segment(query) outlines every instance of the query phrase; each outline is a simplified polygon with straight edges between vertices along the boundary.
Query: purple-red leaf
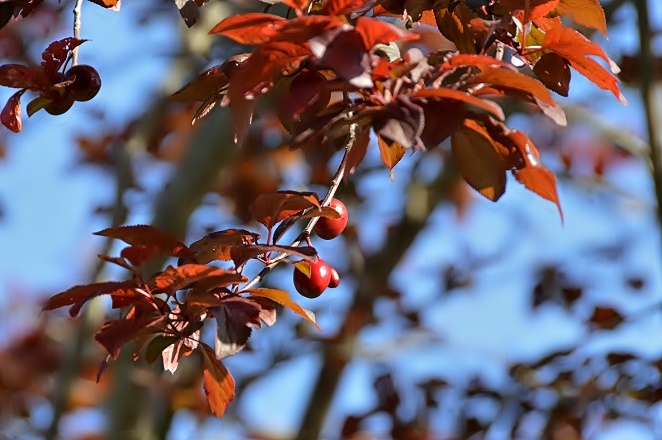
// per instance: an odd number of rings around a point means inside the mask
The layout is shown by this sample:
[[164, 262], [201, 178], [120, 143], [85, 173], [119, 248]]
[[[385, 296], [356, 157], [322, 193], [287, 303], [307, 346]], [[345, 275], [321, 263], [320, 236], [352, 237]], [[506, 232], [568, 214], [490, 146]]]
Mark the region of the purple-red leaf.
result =
[[162, 253], [173, 256], [186, 259], [191, 261], [195, 261], [195, 255], [190, 251], [186, 245], [170, 235], [150, 225], [132, 225], [105, 229], [94, 234], [98, 235], [118, 239], [135, 246], [157, 247]]
[[240, 293], [249, 293], [254, 296], [267, 298], [291, 310], [296, 314], [310, 322], [320, 331], [322, 331], [315, 321], [315, 317], [314, 313], [301, 307], [297, 303], [292, 300], [287, 292], [279, 289], [261, 288], [251, 288]]
[[21, 131], [22, 127], [20, 97], [26, 90], [21, 90], [12, 95], [8, 100], [1, 113], [0, 114], [0, 120], [4, 126], [13, 132], [17, 133]]

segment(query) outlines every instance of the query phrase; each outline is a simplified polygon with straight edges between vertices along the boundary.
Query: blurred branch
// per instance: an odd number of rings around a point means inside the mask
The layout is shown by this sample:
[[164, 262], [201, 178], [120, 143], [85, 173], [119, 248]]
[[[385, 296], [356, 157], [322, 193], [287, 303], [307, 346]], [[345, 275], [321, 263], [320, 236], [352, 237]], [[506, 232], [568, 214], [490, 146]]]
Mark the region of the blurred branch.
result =
[[[296, 440], [307, 440], [319, 438], [330, 405], [343, 372], [350, 359], [360, 330], [374, 319], [372, 313], [374, 299], [379, 296], [379, 292], [387, 287], [389, 276], [426, 224], [434, 209], [444, 198], [445, 169], [440, 171], [436, 180], [427, 185], [414, 181], [410, 184], [405, 212], [399, 223], [390, 229], [386, 243], [379, 253], [364, 257], [362, 261], [352, 262], [351, 267], [355, 268], [358, 284], [356, 294], [340, 328], [340, 332], [334, 341], [324, 345], [322, 366], [313, 389]], [[357, 260], [361, 258], [358, 250], [354, 253]]]
[[[201, 126], [192, 139], [190, 147], [180, 163], [171, 179], [165, 186], [157, 200], [152, 225], [181, 239], [185, 237], [189, 217], [216, 179], [221, 168], [231, 162], [236, 150], [231, 137], [226, 112], [221, 110], [213, 112], [200, 122]], [[110, 417], [107, 438], [111, 440], [126, 440], [128, 432], [136, 432], [135, 438], [165, 438], [170, 423], [163, 423], [171, 417], [169, 402], [165, 399], [154, 399], [147, 409], [139, 396], [147, 393], [136, 384], [132, 383], [130, 374], [133, 361], [131, 348], [127, 347], [116, 364], [116, 375], [110, 403]], [[152, 262], [147, 271], [157, 271], [164, 265], [165, 259]], [[144, 411], [152, 411], [152, 424]]]
[[[96, 301], [90, 304], [81, 317], [76, 323], [73, 338], [69, 339], [67, 346], [64, 351], [63, 362], [59, 369], [55, 382], [55, 388], [51, 400], [53, 415], [49, 426], [44, 434], [45, 440], [52, 440], [58, 437], [60, 419], [64, 415], [69, 399], [71, 388], [82, 364], [85, 344], [93, 328], [97, 326], [99, 318], [101, 304]], [[113, 153], [116, 181], [116, 189], [111, 220], [112, 228], [122, 225], [126, 219], [126, 210], [123, 201], [125, 192], [130, 188], [134, 181], [130, 158], [119, 144], [114, 146]], [[96, 282], [100, 281], [100, 275], [105, 265], [105, 261], [98, 259], [91, 278]], [[108, 254], [112, 246], [112, 239], [108, 237], [105, 241], [101, 254]]]
[[651, 153], [651, 149], [647, 143], [634, 134], [627, 132], [611, 123], [604, 120], [590, 110], [585, 108], [573, 105], [562, 105], [562, 108], [570, 120], [587, 124], [595, 131], [602, 136], [612, 141], [632, 155], [641, 158], [652, 170]]
[[640, 46], [639, 60], [640, 68], [641, 91], [645, 114], [647, 130], [650, 147], [650, 156], [652, 163], [652, 175], [655, 186], [655, 191], [658, 208], [658, 220], [662, 226], [662, 146], [660, 142], [660, 132], [658, 126], [659, 117], [655, 103], [654, 70], [655, 62], [651, 46], [652, 33], [650, 24], [648, 4], [647, 0], [636, 0], [635, 5], [637, 9]]

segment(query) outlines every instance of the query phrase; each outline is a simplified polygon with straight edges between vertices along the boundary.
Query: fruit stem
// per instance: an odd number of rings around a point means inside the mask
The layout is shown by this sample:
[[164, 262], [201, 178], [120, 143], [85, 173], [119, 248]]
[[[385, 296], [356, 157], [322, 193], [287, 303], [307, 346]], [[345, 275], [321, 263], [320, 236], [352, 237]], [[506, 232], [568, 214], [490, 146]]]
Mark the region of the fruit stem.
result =
[[[74, 38], [80, 39], [81, 29], [81, 24], [82, 6], [83, 0], [76, 0], [76, 2], [73, 10], [74, 20], [73, 28]], [[78, 64], [78, 47], [73, 48], [73, 58], [72, 65], [74, 66]]]

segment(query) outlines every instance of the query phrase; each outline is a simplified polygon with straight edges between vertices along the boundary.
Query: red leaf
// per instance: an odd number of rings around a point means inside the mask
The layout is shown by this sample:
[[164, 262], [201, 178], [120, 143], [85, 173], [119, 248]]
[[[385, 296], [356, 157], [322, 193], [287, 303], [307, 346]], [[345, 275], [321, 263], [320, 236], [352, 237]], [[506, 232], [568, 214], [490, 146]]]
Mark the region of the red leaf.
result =
[[526, 135], [516, 130], [512, 130], [507, 133], [507, 137], [512, 141], [513, 145], [519, 152], [524, 161], [524, 166], [512, 171], [515, 178], [529, 190], [550, 201], [556, 204], [562, 221], [563, 221], [563, 214], [557, 191], [557, 182], [554, 173], [545, 167], [541, 162], [539, 153], [534, 145]]
[[285, 219], [293, 216], [309, 208], [320, 208], [320, 203], [316, 194], [307, 192], [283, 191], [279, 191], [274, 193], [260, 194], [256, 199], [253, 206], [253, 210], [256, 220], [269, 229], [279, 222]]
[[327, 31], [340, 26], [343, 24], [338, 18], [326, 16], [315, 15], [311, 16], [303, 16], [284, 22], [270, 41], [286, 41], [294, 43], [303, 43]]
[[549, 13], [557, 6], [559, 0], [500, 0], [499, 2], [500, 6], [511, 12], [518, 10], [525, 10], [527, 22], [546, 16]]
[[281, 17], [276, 16], [272, 14], [258, 13], [247, 13], [230, 16], [218, 23], [209, 33], [223, 35], [236, 41], [243, 44], [260, 44], [268, 42], [285, 20]]
[[605, 53], [597, 44], [593, 43], [581, 34], [573, 29], [557, 24], [558, 25], [548, 30], [544, 38], [542, 49], [552, 51], [567, 59], [571, 66], [603, 90], [610, 90], [623, 104], [628, 105], [618, 86], [619, 80], [603, 67], [589, 56], [597, 56], [607, 62], [612, 72], [617, 73], [621, 70]]
[[235, 272], [216, 267], [198, 264], [186, 264], [178, 267], [169, 266], [161, 273], [154, 276], [151, 284], [155, 290], [168, 293], [172, 295], [177, 291], [188, 287], [201, 280], [212, 277], [220, 283], [226, 278], [229, 285], [244, 278]]
[[419, 39], [419, 35], [394, 26], [381, 20], [364, 17], [359, 17], [355, 26], [356, 30], [360, 35], [363, 41], [365, 49], [369, 51], [377, 44], [385, 44], [394, 41], [407, 41]]
[[569, 17], [579, 25], [599, 30], [603, 35], [607, 35], [606, 17], [603, 9], [598, 0], [560, 0], [557, 6], [557, 12], [562, 15]]
[[308, 7], [309, 3], [309, 0], [283, 0], [283, 3], [287, 5], [289, 7], [296, 10], [297, 11], [297, 15], [299, 15], [299, 12], [304, 10]]
[[203, 386], [212, 414], [219, 418], [223, 416], [228, 405], [234, 400], [235, 394], [235, 387], [234, 380], [222, 363], [215, 358], [214, 352], [207, 344], [202, 344], [203, 362]]
[[61, 68], [70, 52], [72, 50], [87, 41], [71, 37], [52, 42], [42, 54], [42, 61], [41, 65], [48, 78], [53, 78], [55, 73]]
[[133, 246], [130, 246], [123, 249], [120, 254], [121, 257], [126, 259], [132, 264], [137, 267], [141, 266], [145, 262], [158, 255], [162, 251], [156, 246], [148, 246], [137, 245]]
[[6, 64], [0, 66], [0, 85], [8, 87], [17, 88], [37, 89], [40, 87], [34, 82], [35, 72], [32, 68], [17, 64]]
[[25, 90], [22, 90], [15, 93], [9, 98], [0, 115], [0, 120], [4, 126], [13, 132], [17, 133], [21, 131], [22, 127], [21, 112], [20, 99]]
[[94, 283], [92, 284], [75, 286], [65, 291], [51, 297], [44, 306], [42, 310], [52, 310], [70, 305], [77, 305], [78, 310], [88, 301], [93, 298], [105, 294], [111, 294], [117, 292], [122, 292], [133, 289], [138, 286], [132, 280], [131, 281]]
[[210, 233], [206, 235], [201, 239], [191, 244], [188, 248], [196, 255], [196, 261], [201, 264], [206, 264], [211, 261], [216, 260], [228, 261], [232, 259], [231, 254], [231, 248], [242, 244], [247, 245], [255, 244], [261, 235], [242, 229], [228, 229]]
[[432, 98], [445, 100], [460, 101], [470, 105], [471, 106], [489, 113], [500, 120], [504, 120], [505, 116], [500, 106], [493, 102], [479, 98], [462, 91], [446, 88], [441, 88], [439, 89], [425, 89], [414, 93], [412, 97], [417, 99]]
[[255, 296], [267, 298], [291, 310], [296, 314], [310, 322], [320, 331], [322, 331], [315, 321], [315, 315], [310, 311], [303, 308], [292, 300], [287, 292], [279, 289], [259, 288], [254, 288], [243, 291], [242, 293], [249, 293]]
[[108, 352], [113, 359], [117, 359], [121, 349], [128, 342], [144, 334], [157, 332], [163, 329], [163, 323], [168, 315], [159, 315], [157, 316], [151, 316], [129, 317], [122, 319], [106, 322], [95, 336], [95, 340], [101, 344]]
[[322, 13], [331, 16], [344, 15], [354, 11], [362, 10], [365, 7], [370, 3], [370, 0], [326, 0], [322, 9]]
[[182, 243], [170, 235], [150, 225], [132, 225], [105, 229], [93, 234], [121, 240], [131, 245], [139, 246], [156, 247], [163, 253], [188, 260], [195, 261], [195, 256], [186, 245]]

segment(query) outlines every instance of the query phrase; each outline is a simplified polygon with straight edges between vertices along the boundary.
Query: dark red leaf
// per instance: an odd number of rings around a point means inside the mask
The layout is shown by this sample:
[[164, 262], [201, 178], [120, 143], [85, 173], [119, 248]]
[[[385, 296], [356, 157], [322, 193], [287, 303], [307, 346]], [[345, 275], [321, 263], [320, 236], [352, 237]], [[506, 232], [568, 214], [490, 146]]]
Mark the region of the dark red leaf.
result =
[[214, 352], [207, 344], [202, 344], [203, 362], [203, 386], [212, 414], [219, 418], [223, 416], [228, 405], [234, 400], [235, 394], [235, 387], [234, 380], [222, 363], [215, 358]]
[[464, 179], [478, 192], [490, 200], [495, 201], [499, 199], [505, 191], [506, 183], [506, 171], [508, 167], [504, 162], [503, 155], [507, 153], [495, 142], [481, 125], [472, 120], [466, 120], [463, 126], [458, 129], [451, 137], [453, 157]]
[[15, 93], [9, 98], [0, 115], [0, 120], [4, 126], [13, 132], [17, 133], [21, 131], [22, 127], [21, 112], [20, 99], [25, 90], [22, 90]]
[[590, 323], [600, 328], [605, 329], [613, 329], [619, 325], [624, 321], [624, 318], [618, 311], [611, 307], [595, 307], [593, 314], [589, 319]]
[[293, 256], [301, 258], [307, 261], [316, 261], [317, 257], [317, 253], [315, 249], [311, 247], [296, 247], [288, 246], [266, 245], [246, 245], [233, 247], [231, 251], [232, 258], [236, 266], [240, 266], [250, 259], [255, 258], [268, 252], [284, 253], [290, 256]]
[[257, 197], [253, 205], [253, 210], [256, 220], [269, 229], [279, 222], [285, 219], [293, 216], [309, 208], [320, 208], [320, 203], [318, 197], [315, 193], [307, 192], [283, 191], [279, 191], [273, 193], [261, 194]]
[[161, 250], [156, 246], [151, 246], [135, 245], [124, 248], [119, 255], [129, 261], [129, 262], [135, 266], [138, 267], [147, 261], [160, 254]]
[[476, 109], [482, 110], [494, 116], [500, 120], [504, 120], [505, 118], [503, 111], [500, 106], [493, 102], [476, 97], [466, 92], [445, 88], [441, 88], [437, 89], [425, 89], [414, 93], [412, 97], [416, 99], [436, 99], [443, 100], [460, 101]]
[[8, 87], [16, 88], [39, 89], [39, 86], [34, 82], [35, 74], [34, 69], [18, 64], [6, 64], [0, 66], [0, 85]]
[[260, 316], [261, 306], [257, 303], [248, 298], [236, 297], [224, 298], [219, 306], [209, 309], [217, 322], [217, 329], [215, 343], [215, 354], [217, 359], [221, 360], [237, 353], [244, 348], [251, 334], [253, 328], [259, 329], [261, 327]]
[[541, 57], [534, 65], [533, 70], [536, 75], [546, 87], [565, 97], [568, 96], [571, 74], [570, 68], [568, 62], [561, 56], [553, 52], [548, 52]]
[[361, 88], [367, 88], [372, 87], [371, 68], [371, 60], [368, 52], [363, 46], [363, 41], [360, 35], [353, 29], [349, 27], [338, 27], [323, 33], [309, 41], [310, 48], [317, 60], [317, 64], [321, 67], [333, 69], [339, 76], [345, 79], [353, 86]]
[[177, 291], [189, 287], [193, 284], [203, 279], [212, 277], [219, 282], [227, 278], [229, 284], [232, 284], [237, 279], [241, 280], [243, 277], [235, 272], [211, 266], [196, 264], [186, 264], [178, 267], [168, 266], [162, 273], [155, 275], [150, 284], [156, 291], [168, 293], [172, 295]]
[[133, 280], [118, 282], [104, 282], [75, 286], [65, 291], [51, 297], [44, 306], [42, 310], [52, 310], [66, 306], [73, 305], [79, 305], [78, 309], [89, 300], [97, 296], [135, 289], [137, 286]]
[[132, 225], [105, 229], [94, 234], [97, 235], [119, 239], [131, 245], [139, 246], [156, 247], [163, 253], [173, 256], [186, 259], [191, 261], [195, 261], [195, 255], [190, 251], [186, 245], [170, 235], [150, 225]]
[[41, 65], [43, 70], [48, 78], [54, 78], [57, 71], [61, 68], [70, 52], [87, 40], [78, 39], [71, 37], [52, 42], [42, 54], [42, 61]]
[[228, 261], [232, 259], [230, 254], [231, 248], [242, 244], [247, 245], [255, 244], [261, 235], [242, 229], [228, 229], [210, 233], [206, 235], [201, 239], [191, 244], [188, 248], [196, 255], [196, 261], [201, 264], [206, 264], [211, 261], [217, 260]]
[[140, 336], [145, 334], [158, 332], [162, 330], [167, 315], [158, 315], [156, 316], [151, 316], [129, 317], [122, 319], [106, 322], [95, 336], [95, 338], [108, 352], [113, 359], [117, 359], [121, 349], [128, 342]]

